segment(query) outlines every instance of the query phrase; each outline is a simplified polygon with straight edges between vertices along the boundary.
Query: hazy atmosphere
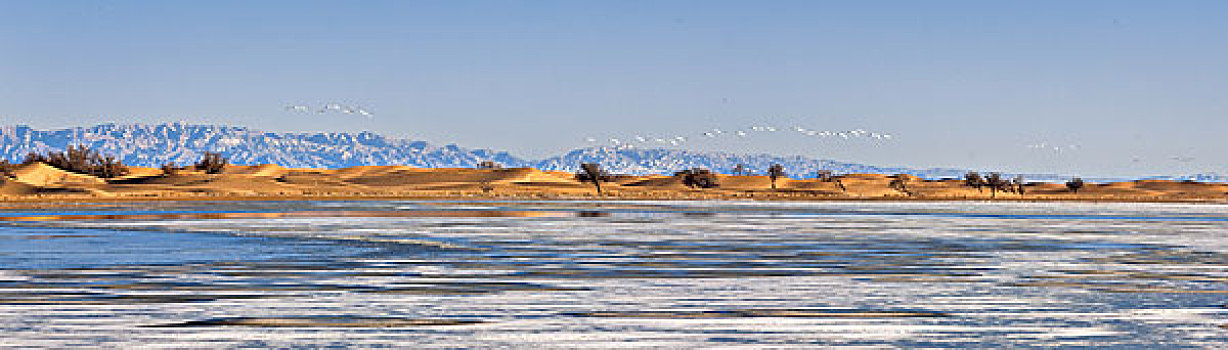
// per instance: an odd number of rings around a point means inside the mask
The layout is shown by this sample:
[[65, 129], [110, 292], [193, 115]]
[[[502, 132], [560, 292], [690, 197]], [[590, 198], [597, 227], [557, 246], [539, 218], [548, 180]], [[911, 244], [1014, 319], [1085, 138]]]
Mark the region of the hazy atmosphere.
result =
[[[0, 1], [0, 124], [55, 128], [103, 123], [157, 123], [175, 121], [246, 126], [269, 131], [372, 131], [391, 136], [502, 150], [533, 158], [576, 148], [608, 144], [610, 139], [687, 137], [674, 148], [799, 155], [892, 166], [945, 167], [1108, 176], [1224, 172], [1228, 105], [1228, 45], [1227, 2], [1046, 1], [984, 2], [977, 1], [739, 2], [706, 1], [530, 2], [391, 1], [337, 2], [91, 2]], [[866, 140], [806, 135], [805, 131], [863, 130], [893, 137]], [[340, 113], [342, 106], [371, 114]], [[751, 127], [776, 127], [775, 134]]]

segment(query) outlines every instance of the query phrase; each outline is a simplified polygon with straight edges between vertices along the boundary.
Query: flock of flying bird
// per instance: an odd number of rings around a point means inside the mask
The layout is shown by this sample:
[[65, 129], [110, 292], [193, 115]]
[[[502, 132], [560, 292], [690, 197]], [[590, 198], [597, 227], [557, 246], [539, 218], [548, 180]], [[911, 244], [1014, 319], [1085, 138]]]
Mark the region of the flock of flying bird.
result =
[[1068, 151], [1074, 151], [1080, 148], [1078, 145], [1053, 145], [1044, 142], [1040, 143], [1026, 145], [1027, 149], [1051, 151], [1057, 153], [1062, 153]]
[[[1073, 144], [1067, 145], [1057, 145], [1041, 142], [1042, 143], [1029, 144], [1025, 146], [1026, 148], [1039, 151], [1048, 151], [1059, 154], [1067, 152], [1073, 152], [1081, 149], [1081, 146]], [[1197, 158], [1186, 156], [1175, 156], [1169, 157], [1166, 159], [1182, 163], [1188, 163], [1193, 162]], [[1142, 163], [1146, 161], [1144, 158], [1139, 157], [1132, 158], [1132, 163]]]
[[[892, 134], [873, 132], [862, 129], [839, 131], [811, 130], [800, 126], [794, 126], [791, 131], [807, 136], [811, 136], [827, 138], [837, 138], [845, 140], [858, 139], [866, 139], [880, 141], [886, 141], [894, 139]], [[608, 138], [609, 144], [615, 147], [632, 147], [652, 144], [677, 146], [690, 140], [685, 136], [651, 137], [636, 135], [629, 139]], [[782, 130], [772, 126], [752, 126], [746, 129], [727, 131], [715, 128], [699, 134], [707, 138], [734, 137], [744, 138], [756, 133], [774, 133]], [[326, 103], [314, 111], [319, 114], [336, 112], [348, 115], [356, 114], [371, 119], [374, 114], [359, 106], [348, 106], [335, 103]], [[1078, 150], [1081, 146], [1075, 145], [1055, 145], [1042, 142], [1024, 146], [1029, 149], [1059, 153]], [[313, 111], [311, 107], [304, 105], [289, 105], [284, 108], [288, 111], [309, 113]], [[1192, 161], [1193, 157], [1172, 157], [1169, 159], [1184, 163]], [[593, 137], [588, 137], [584, 140], [590, 143], [595, 143], [601, 141]], [[1141, 162], [1136, 157], [1133, 162]]]
[[[347, 106], [336, 103], [326, 103], [314, 112], [319, 114], [323, 114], [331, 112], [337, 112], [349, 115], [356, 114], [365, 117], [369, 119], [373, 117], [373, 113], [359, 106]], [[284, 108], [288, 111], [308, 113], [312, 112], [312, 108], [305, 105], [289, 105]]]
[[[748, 128], [730, 131], [718, 129], [705, 130], [699, 133], [703, 138], [721, 138], [732, 137], [743, 138], [759, 133], [794, 132], [802, 135], [845, 140], [862, 139], [878, 141], [888, 141], [894, 138], [892, 134], [873, 132], [862, 129], [857, 129], [845, 131], [835, 131], [813, 130], [798, 126], [788, 129], [781, 129], [771, 126], [752, 126]], [[667, 145], [678, 146], [692, 140], [685, 136], [652, 137], [641, 135], [636, 135], [630, 138], [611, 138], [603, 140], [593, 137], [586, 137], [585, 141], [592, 143], [607, 141], [609, 145], [618, 148], [634, 148], [638, 146], [663, 146]], [[1024, 145], [1028, 149], [1058, 153], [1074, 152], [1080, 150], [1081, 146], [1073, 144], [1063, 145], [1042, 142]], [[1170, 160], [1187, 163], [1195, 159], [1191, 157], [1171, 157]], [[1138, 163], [1141, 159], [1135, 158], [1134, 162]]]
[[[859, 139], [886, 141], [894, 138], [891, 134], [872, 132], [862, 129], [843, 131], [810, 130], [796, 125], [790, 130], [802, 135], [828, 138], [839, 138], [844, 140]], [[688, 137], [682, 136], [652, 137], [637, 135], [626, 139], [612, 138], [606, 140], [611, 145], [617, 147], [633, 147], [638, 144], [643, 145], [647, 144], [670, 145], [676, 146], [689, 141]], [[719, 129], [712, 129], [699, 133], [706, 138], [713, 138], [734, 137], [743, 138], [758, 133], [775, 133], [782, 130], [772, 126], [752, 126], [745, 129], [728, 131]], [[603, 140], [588, 136], [585, 140], [590, 143], [596, 143]]]

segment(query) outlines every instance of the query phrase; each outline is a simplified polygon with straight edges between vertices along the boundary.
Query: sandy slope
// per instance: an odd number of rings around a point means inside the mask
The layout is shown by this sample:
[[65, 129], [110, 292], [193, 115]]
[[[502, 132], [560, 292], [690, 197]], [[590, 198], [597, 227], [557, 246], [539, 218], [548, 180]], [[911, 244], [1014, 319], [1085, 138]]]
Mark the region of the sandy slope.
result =
[[[23, 165], [0, 184], [0, 196], [7, 200], [32, 200], [52, 198], [82, 200], [101, 198], [117, 199], [268, 198], [412, 197], [416, 198], [485, 197], [516, 198], [593, 198], [596, 194], [592, 184], [577, 181], [572, 173], [547, 172], [529, 168], [488, 169], [446, 168], [430, 169], [401, 166], [365, 166], [340, 169], [293, 169], [270, 164], [250, 166], [230, 166], [219, 175], [190, 170], [167, 174], [156, 168], [135, 168], [126, 176], [109, 180], [65, 171], [42, 164]], [[1023, 195], [970, 188], [958, 180], [926, 181], [909, 175], [905, 190], [890, 187], [893, 176], [877, 174], [851, 174], [838, 177], [838, 181], [778, 179], [774, 190], [769, 177], [718, 175], [720, 188], [701, 189], [686, 187], [678, 177], [662, 175], [618, 177], [602, 185], [605, 197], [633, 199], [697, 199], [701, 198], [819, 200], [859, 199], [986, 200], [1203, 201], [1228, 202], [1228, 185], [1163, 181], [1144, 181], [1088, 185], [1076, 195], [1059, 184], [1028, 184]]]
[[75, 185], [88, 185], [101, 184], [105, 182], [101, 179], [93, 176], [65, 171], [42, 163], [34, 163], [32, 164], [22, 165], [12, 172], [14, 181], [34, 186]]

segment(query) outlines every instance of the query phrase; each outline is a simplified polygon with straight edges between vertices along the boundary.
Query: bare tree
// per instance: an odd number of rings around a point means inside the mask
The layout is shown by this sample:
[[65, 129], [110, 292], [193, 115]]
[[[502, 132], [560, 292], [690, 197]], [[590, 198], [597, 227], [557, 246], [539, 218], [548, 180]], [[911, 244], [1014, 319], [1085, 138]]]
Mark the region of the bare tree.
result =
[[0, 174], [4, 177], [12, 177], [13, 173], [16, 169], [17, 165], [9, 162], [10, 161], [6, 159], [2, 159], [4, 160], [0, 160]]
[[712, 188], [719, 187], [719, 181], [715, 174], [707, 169], [699, 168], [693, 168], [674, 173], [676, 177], [681, 177], [683, 184], [689, 187], [696, 188]]
[[980, 193], [982, 190], [982, 188], [985, 184], [985, 180], [981, 177], [979, 173], [975, 172], [968, 172], [965, 176], [965, 185], [971, 187], [975, 187]]
[[1015, 188], [1015, 192], [1021, 195], [1025, 194], [1025, 181], [1023, 176], [1021, 175], [1017, 175], [1014, 180]]
[[609, 182], [612, 177], [602, 169], [600, 165], [595, 163], [582, 163], [580, 169], [580, 170], [576, 175], [576, 179], [582, 182], [589, 182], [594, 184], [598, 195], [602, 195], [601, 182]]
[[831, 182], [833, 179], [833, 172], [830, 170], [819, 170], [816, 174], [816, 179], [817, 179], [823, 182]]
[[99, 177], [106, 178], [111, 178], [120, 176], [126, 172], [126, 168], [122, 166], [115, 156], [110, 155], [102, 156], [102, 157], [97, 170], [96, 171]]
[[228, 165], [228, 159], [224, 157], [219, 153], [211, 152], [205, 152], [202, 158], [195, 166], [196, 170], [204, 171], [208, 174], [220, 174]]
[[774, 164], [769, 167], [768, 171], [768, 175], [770, 179], [771, 183], [771, 189], [777, 189], [776, 182], [778, 178], [786, 176], [786, 174], [783, 166], [779, 164]]
[[180, 169], [174, 162], [168, 162], [161, 165], [161, 169], [164, 176], [176, 175]]
[[1080, 189], [1085, 185], [1084, 181], [1080, 177], [1075, 177], [1065, 183], [1066, 187], [1072, 192], [1077, 194]]
[[889, 183], [889, 187], [897, 191], [904, 193], [909, 196], [912, 196], [913, 194], [909, 189], [910, 179], [909, 175], [905, 174], [897, 174]]
[[996, 192], [1000, 190], [1004, 187], [1005, 182], [1004, 181], [999, 173], [994, 172], [989, 174], [985, 179], [986, 186], [990, 188], [991, 192], [991, 198], [996, 198]]

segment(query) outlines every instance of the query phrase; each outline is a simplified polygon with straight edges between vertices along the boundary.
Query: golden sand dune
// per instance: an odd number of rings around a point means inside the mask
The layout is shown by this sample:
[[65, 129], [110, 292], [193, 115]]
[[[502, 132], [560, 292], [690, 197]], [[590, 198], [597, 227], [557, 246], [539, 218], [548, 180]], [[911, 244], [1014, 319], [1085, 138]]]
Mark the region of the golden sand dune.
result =
[[[840, 184], [835, 182], [814, 180], [788, 180], [778, 179], [778, 190], [817, 195], [833, 196], [844, 195], [845, 191], [841, 189]], [[770, 187], [770, 183], [768, 186], [758, 186], [758, 188]]]
[[1198, 183], [1152, 180], [1140, 181], [1130, 182], [1136, 188], [1158, 191], [1165, 191], [1197, 189], [1204, 191], [1217, 191], [1221, 192], [1228, 191], [1228, 185], [1224, 184]]
[[945, 197], [978, 199], [995, 197], [1000, 196], [1007, 196], [1007, 194], [1001, 193], [994, 194], [989, 190], [984, 188], [979, 190], [975, 188], [966, 186], [962, 186], [963, 182], [959, 180], [927, 181], [913, 180], [909, 182], [908, 190], [915, 196], [928, 197]]
[[43, 163], [33, 163], [20, 166], [12, 172], [13, 180], [30, 185], [43, 187], [48, 186], [90, 185], [106, 183], [102, 179], [92, 176], [70, 172], [53, 167]]
[[1030, 194], [1066, 194], [1070, 192], [1064, 185], [1060, 184], [1047, 184], [1036, 184], [1028, 187], [1027, 192]]
[[[718, 177], [721, 188], [732, 189], [758, 189], [769, 188], [771, 184], [770, 178], [766, 176], [737, 176], [719, 175]], [[784, 179], [778, 179], [778, 185], [782, 184]]]
[[[594, 184], [578, 181], [572, 173], [543, 171], [529, 168], [488, 169], [443, 168], [439, 169], [401, 166], [365, 166], [340, 169], [291, 169], [275, 165], [229, 166], [219, 175], [183, 169], [170, 175], [153, 168], [133, 168], [128, 176], [107, 180], [65, 171], [43, 164], [21, 166], [0, 187], [0, 196], [11, 201], [53, 197], [68, 200], [88, 200], [92, 198], [128, 199], [253, 198], [445, 198], [468, 197], [529, 198], [595, 198], [597, 194]], [[928, 181], [906, 175], [903, 187], [890, 185], [897, 176], [877, 174], [854, 174], [839, 176], [831, 181], [779, 178], [774, 189], [768, 176], [736, 176], [717, 174], [718, 187], [702, 189], [686, 186], [680, 177], [667, 175], [619, 176], [602, 184], [602, 197], [630, 199], [767, 199], [796, 200], [882, 199], [905, 200], [1082, 200], [1105, 201], [1203, 201], [1228, 202], [1228, 185], [1165, 181], [1143, 181], [1087, 185], [1076, 194], [1061, 184], [1028, 184], [1022, 194], [967, 187], [959, 180]]]
[[340, 187], [351, 186], [363, 186], [346, 182], [347, 177], [338, 176], [331, 172], [327, 171], [318, 171], [292, 170], [276, 179], [280, 182], [289, 185], [301, 186], [313, 188]]
[[576, 184], [578, 181], [575, 180], [575, 174], [564, 172], [548, 172], [530, 168], [532, 171], [526, 174], [524, 178], [516, 181], [523, 183], [556, 183], [566, 185]]
[[223, 174], [243, 175], [267, 177], [279, 177], [287, 173], [289, 169], [273, 164], [262, 164], [264, 165], [250, 166], [228, 166], [223, 172]]
[[98, 189], [113, 195], [122, 196], [128, 194], [146, 196], [152, 195], [161, 196], [187, 195], [194, 196], [206, 195], [213, 196], [223, 196], [296, 195], [301, 194], [301, 190], [280, 182], [273, 178], [243, 174], [206, 174], [198, 172], [182, 172], [177, 174], [124, 180], [117, 180], [107, 186], [103, 186]]
[[852, 174], [842, 178], [841, 182], [845, 188], [845, 192], [850, 195], [860, 197], [902, 197], [907, 196], [906, 194], [891, 188], [889, 184], [892, 179], [885, 175], [873, 174]]
[[14, 181], [3, 181], [0, 185], [0, 195], [7, 196], [25, 196], [37, 193], [37, 187], [25, 183]]
[[350, 183], [373, 186], [431, 186], [477, 184], [491, 184], [515, 182], [537, 182], [532, 179], [555, 181], [559, 180], [549, 176], [544, 176], [542, 172], [535, 169], [527, 168], [492, 169], [475, 169], [443, 168], [432, 171], [412, 170], [402, 170], [352, 177], [346, 180]]
[[657, 189], [673, 189], [677, 190], [684, 189], [688, 189], [688, 187], [684, 185], [681, 178], [670, 176], [647, 176], [640, 179], [627, 179], [627, 181], [618, 184], [622, 186], [645, 187], [649, 187]]
[[318, 171], [329, 172], [338, 177], [347, 179], [368, 176], [373, 176], [395, 172], [407, 172], [420, 171], [423, 169], [407, 166], [357, 166], [334, 170], [315, 170]]
[[164, 173], [160, 168], [138, 167], [129, 167], [127, 174], [116, 178], [123, 179], [144, 178], [149, 177], [160, 176]]

